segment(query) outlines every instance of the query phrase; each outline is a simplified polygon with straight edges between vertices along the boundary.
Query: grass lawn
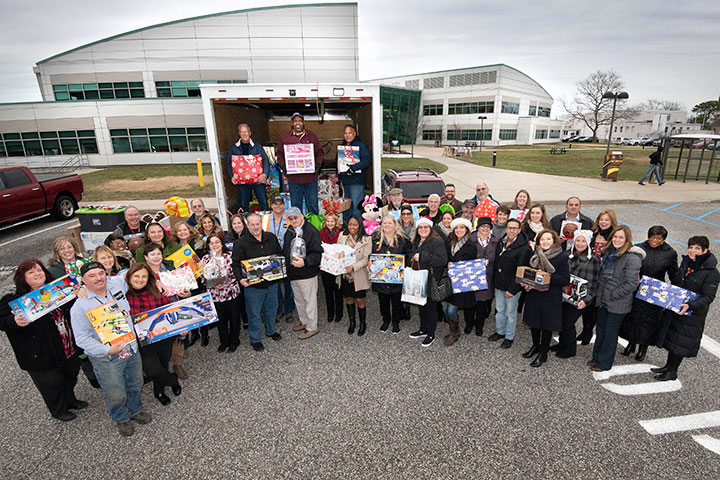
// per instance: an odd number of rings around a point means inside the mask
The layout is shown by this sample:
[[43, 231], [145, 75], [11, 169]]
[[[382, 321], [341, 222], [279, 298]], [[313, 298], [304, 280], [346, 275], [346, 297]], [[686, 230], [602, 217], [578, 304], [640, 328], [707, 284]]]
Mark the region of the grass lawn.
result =
[[381, 166], [382, 173], [390, 169], [413, 169], [419, 167], [431, 169], [440, 174], [446, 171], [448, 167], [441, 163], [430, 160], [426, 158], [417, 157], [413, 158], [404, 158], [382, 157]]

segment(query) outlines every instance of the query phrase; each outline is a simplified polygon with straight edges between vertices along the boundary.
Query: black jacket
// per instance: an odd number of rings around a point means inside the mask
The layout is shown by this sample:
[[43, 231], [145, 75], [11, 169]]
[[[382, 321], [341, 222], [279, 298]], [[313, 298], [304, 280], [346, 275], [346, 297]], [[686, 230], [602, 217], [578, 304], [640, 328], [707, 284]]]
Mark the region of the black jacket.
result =
[[[557, 233], [561, 235], [562, 222], [567, 219], [566, 216], [566, 212], [556, 215], [550, 220], [550, 227]], [[579, 212], [579, 218], [578, 220], [581, 224], [581, 228], [584, 230], [591, 230], [594, 222], [590, 218], [586, 216], [581, 212]]]
[[[256, 239], [251, 233], [242, 236], [234, 242], [232, 254], [232, 266], [235, 277], [239, 280], [245, 278], [242, 268], [241, 261], [251, 259], [273, 255], [282, 255], [282, 251], [278, 239], [273, 234], [263, 231], [261, 234], [261, 240]], [[271, 282], [263, 281], [249, 288], [267, 288], [277, 281]]]
[[[371, 254], [400, 254], [405, 256], [405, 267], [410, 266], [410, 259], [409, 252], [411, 247], [411, 243], [405, 236], [399, 236], [397, 242], [393, 245], [389, 245], [386, 240], [380, 243], [380, 230], [379, 228], [371, 235]], [[402, 284], [371, 283], [373, 291], [384, 294], [399, 293], [402, 291]]]
[[[451, 254], [449, 261], [452, 262], [459, 262], [477, 259], [477, 241], [473, 241], [469, 238], [466, 242], [455, 254]], [[474, 306], [476, 302], [475, 296], [475, 292], [465, 292], [454, 294], [447, 300], [451, 304], [461, 308], [469, 308]]]
[[285, 255], [288, 277], [291, 281], [312, 278], [318, 275], [320, 271], [319, 267], [323, 251], [320, 232], [305, 219], [302, 228], [302, 237], [306, 245], [306, 256], [304, 260], [304, 266], [299, 268], [293, 266], [290, 256], [291, 246], [292, 241], [296, 236], [294, 227], [289, 226], [284, 236], [283, 256]]
[[507, 291], [514, 295], [520, 292], [522, 287], [515, 282], [517, 266], [527, 266], [532, 253], [526, 237], [524, 233], [520, 232], [517, 238], [509, 245], [507, 249], [504, 248], [506, 237], [497, 243], [494, 268], [494, 288], [504, 291]]
[[549, 261], [556, 271], [550, 275], [550, 284], [547, 291], [530, 290], [527, 294], [523, 317], [523, 321], [532, 328], [543, 329], [553, 331], [560, 331], [562, 328], [562, 291], [570, 282], [570, 271], [568, 263], [568, 256], [567, 252], [562, 252]]

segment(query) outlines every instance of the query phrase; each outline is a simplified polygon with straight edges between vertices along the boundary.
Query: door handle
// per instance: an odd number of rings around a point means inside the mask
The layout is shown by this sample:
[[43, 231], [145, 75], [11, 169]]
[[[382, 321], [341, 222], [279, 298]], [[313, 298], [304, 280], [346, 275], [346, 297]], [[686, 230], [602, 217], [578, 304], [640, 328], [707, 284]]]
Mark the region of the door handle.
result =
[[36, 188], [32, 188], [32, 191], [37, 191], [41, 189], [38, 187], [34, 187]]
[[5, 194], [4, 193], [3, 198], [7, 198], [11, 196], [11, 194]]

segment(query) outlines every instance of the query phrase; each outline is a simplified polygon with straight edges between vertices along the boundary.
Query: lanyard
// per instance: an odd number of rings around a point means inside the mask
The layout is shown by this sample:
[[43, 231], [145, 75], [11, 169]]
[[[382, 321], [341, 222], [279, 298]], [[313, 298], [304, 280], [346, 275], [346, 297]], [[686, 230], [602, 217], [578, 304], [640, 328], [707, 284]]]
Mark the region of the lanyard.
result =
[[[275, 216], [271, 214], [271, 219], [275, 236], [279, 239], [279, 235], [281, 228], [282, 230], [282, 218], [280, 221], [276, 222], [275, 220]], [[286, 215], [284, 215], [285, 223], [286, 226], [288, 221]], [[277, 222], [277, 229], [275, 226]]]

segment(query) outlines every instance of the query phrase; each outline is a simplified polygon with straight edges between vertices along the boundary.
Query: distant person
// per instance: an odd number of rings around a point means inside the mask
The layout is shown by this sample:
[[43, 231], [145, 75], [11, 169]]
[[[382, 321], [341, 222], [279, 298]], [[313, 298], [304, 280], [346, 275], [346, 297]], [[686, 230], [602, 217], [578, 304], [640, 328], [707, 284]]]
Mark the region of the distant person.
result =
[[120, 223], [115, 229], [115, 233], [122, 235], [126, 242], [130, 240], [130, 238], [139, 237], [143, 235], [147, 226], [147, 223], [141, 220], [139, 210], [134, 206], [128, 206], [124, 213], [125, 222]]
[[[310, 213], [319, 214], [318, 195], [318, 174], [322, 167], [324, 156], [321, 144], [316, 134], [309, 130], [305, 129], [303, 115], [295, 111], [291, 118], [291, 130], [282, 134], [276, 153], [278, 164], [287, 178], [292, 206], [302, 210], [304, 200], [307, 209]], [[287, 174], [287, 165], [284, 146], [294, 144], [312, 144], [314, 151], [314, 171], [309, 173]]]
[[238, 127], [239, 140], [231, 145], [228, 154], [227, 162], [228, 172], [232, 179], [233, 174], [232, 161], [233, 156], [237, 156], [260, 155], [262, 159], [262, 171], [257, 179], [257, 183], [251, 184], [237, 184], [238, 190], [238, 199], [240, 204], [240, 208], [245, 212], [249, 212], [249, 205], [252, 192], [256, 196], [259, 206], [262, 211], [266, 211], [269, 209], [268, 204], [266, 181], [268, 177], [270, 166], [268, 157], [262, 145], [251, 138], [251, 130], [248, 124], [242, 122]]
[[453, 209], [456, 214], [460, 212], [462, 208], [462, 204], [456, 197], [456, 189], [454, 184], [449, 183], [445, 185], [444, 194], [441, 204], [447, 204], [453, 207]]
[[654, 173], [656, 177], [658, 182], [658, 187], [665, 183], [662, 178], [660, 171], [660, 167], [662, 166], [662, 157], [663, 147], [659, 145], [656, 151], [649, 155], [650, 163], [648, 169], [638, 183], [640, 185], [645, 185], [644, 181]]
[[[199, 198], [192, 200], [190, 205], [193, 213], [186, 221], [187, 224], [193, 227], [197, 227], [201, 217], [205, 214], [210, 212], [207, 211], [203, 200]], [[213, 216], [213, 217], [219, 226], [220, 222], [217, 217]]]
[[358, 138], [355, 126], [351, 124], [347, 124], [344, 128], [342, 146], [353, 146], [359, 148], [359, 153], [360, 161], [354, 165], [350, 165], [348, 171], [339, 174], [344, 190], [345, 196], [351, 199], [351, 204], [347, 214], [349, 217], [359, 213], [359, 207], [363, 200], [366, 178], [367, 169], [371, 166], [371, 152], [367, 145]]

